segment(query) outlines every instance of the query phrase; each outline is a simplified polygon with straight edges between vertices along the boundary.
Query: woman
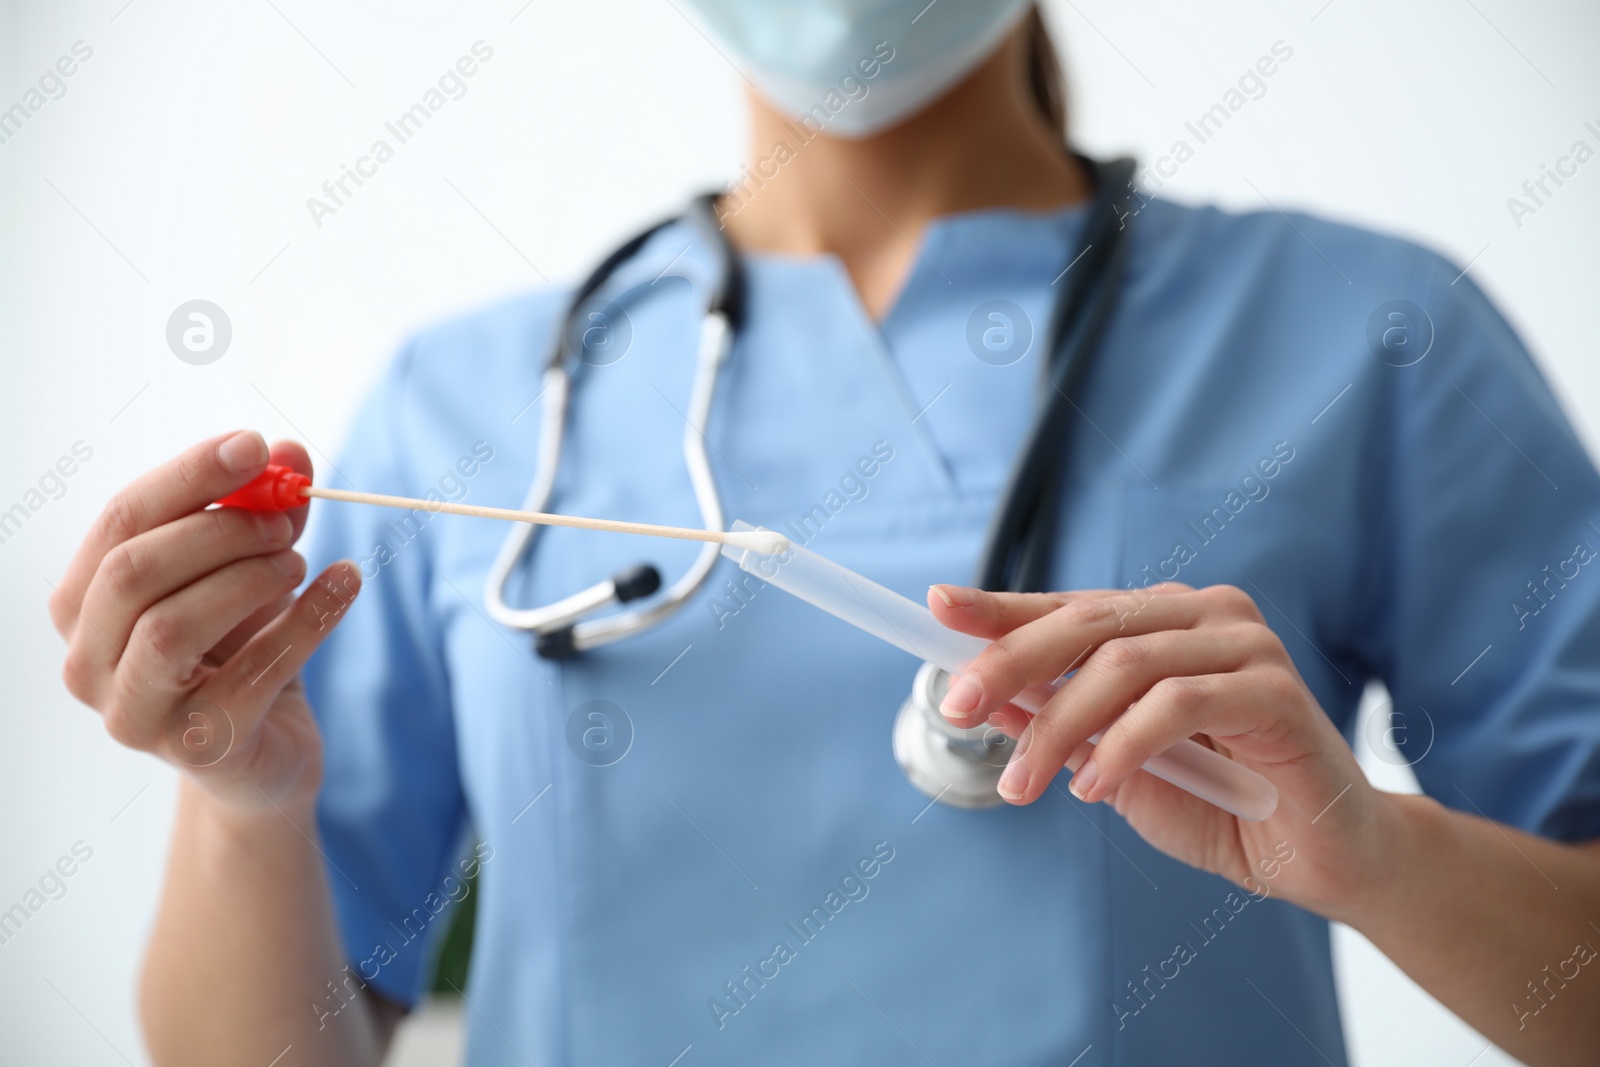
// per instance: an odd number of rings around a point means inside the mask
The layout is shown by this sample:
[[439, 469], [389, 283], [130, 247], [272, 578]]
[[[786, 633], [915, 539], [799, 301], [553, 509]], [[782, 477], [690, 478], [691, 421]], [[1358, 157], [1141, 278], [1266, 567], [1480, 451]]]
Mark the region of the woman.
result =
[[[478, 592], [504, 533], [493, 524], [329, 505], [312, 548], [316, 578], [292, 547], [305, 520], [201, 508], [260, 473], [269, 450], [253, 431], [207, 441], [127, 487], [89, 533], [51, 605], [69, 647], [64, 677], [119, 742], [190, 764], [141, 995], [150, 1044], [160, 1063], [376, 1063], [423, 983], [442, 905], [476, 872], [481, 899], [468, 1000], [471, 1062], [1343, 1063], [1325, 920], [1352, 924], [1467, 1022], [1530, 1064], [1593, 1063], [1600, 1040], [1589, 968], [1600, 940], [1599, 580], [1584, 575], [1600, 537], [1600, 480], [1516, 338], [1466, 277], [1420, 248], [1323, 222], [1133, 202], [1115, 312], [1061, 425], [1058, 536], [1039, 593], [980, 592], [966, 582], [1040, 399], [1041, 341], [1058, 294], [1069, 289], [1099, 173], [1064, 149], [1055, 54], [1032, 7], [961, 0], [889, 10], [862, 0], [796, 14], [783, 4], [688, 5], [750, 79], [751, 164], [717, 209], [744, 262], [748, 310], [704, 432], [728, 515], [798, 532], [823, 554], [899, 590], [923, 588], [942, 623], [996, 642], [953, 683], [942, 710], [960, 726], [995, 721], [1021, 741], [998, 787], [1008, 806], [972, 812], [926, 801], [896, 770], [885, 739], [913, 664], [798, 602], [720, 570], [698, 602], [642, 635], [554, 663], [484, 615]], [[563, 315], [564, 293], [539, 293], [428, 331], [402, 353], [363, 410], [337, 476], [369, 491], [514, 503], [534, 474], [542, 345]], [[678, 455], [711, 252], [682, 222], [647, 240], [605, 289], [632, 338], [582, 369], [572, 400], [558, 504], [570, 513], [696, 524], [695, 502]], [[1267, 777], [1281, 794], [1274, 816], [1248, 824], [1137, 771], [1144, 759], [1191, 735]], [[1366, 783], [1348, 741], [1366, 679], [1379, 677], [1429, 743], [1405, 750], [1430, 797], [1386, 795]], [[513, 603], [547, 603], [639, 559], [638, 541], [555, 529], [512, 580]], [[1057, 698], [1030, 723], [1009, 698], [1077, 668]], [[194, 722], [226, 730], [223, 759], [184, 759]], [[692, 548], [649, 545], [664, 574], [682, 573]], [[305, 451], [285, 442], [270, 457], [310, 472]]]

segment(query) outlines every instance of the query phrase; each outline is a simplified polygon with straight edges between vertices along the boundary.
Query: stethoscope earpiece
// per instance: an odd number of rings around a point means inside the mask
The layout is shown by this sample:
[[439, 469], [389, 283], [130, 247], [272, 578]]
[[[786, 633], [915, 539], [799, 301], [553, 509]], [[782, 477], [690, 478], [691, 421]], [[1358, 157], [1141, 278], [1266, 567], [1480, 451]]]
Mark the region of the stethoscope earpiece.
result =
[[612, 601], [623, 603], [652, 596], [661, 588], [662, 580], [659, 570], [653, 564], [641, 563], [615, 574], [607, 581], [598, 584], [579, 596], [582, 600], [569, 599], [566, 603], [574, 603], [573, 611], [561, 616], [569, 621], [535, 632], [535, 651], [542, 658], [550, 660], [574, 659], [582, 650], [575, 637], [576, 619]]
[[660, 589], [663, 580], [659, 571], [653, 564], [641, 563], [627, 570], [618, 572], [611, 580], [615, 588], [615, 596], [619, 602], [624, 603], [652, 595]]
[[569, 625], [556, 630], [539, 632], [535, 634], [535, 652], [541, 659], [557, 661], [575, 658], [580, 653], [573, 640], [573, 627]]

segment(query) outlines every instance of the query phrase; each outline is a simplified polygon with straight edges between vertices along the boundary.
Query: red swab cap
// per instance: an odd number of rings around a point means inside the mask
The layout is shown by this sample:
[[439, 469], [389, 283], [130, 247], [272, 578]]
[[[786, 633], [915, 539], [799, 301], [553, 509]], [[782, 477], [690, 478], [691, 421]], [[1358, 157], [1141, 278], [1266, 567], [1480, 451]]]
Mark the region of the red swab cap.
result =
[[309, 501], [302, 491], [312, 484], [312, 479], [287, 466], [269, 464], [263, 473], [239, 489], [216, 501], [218, 505], [261, 511], [282, 511], [302, 506]]

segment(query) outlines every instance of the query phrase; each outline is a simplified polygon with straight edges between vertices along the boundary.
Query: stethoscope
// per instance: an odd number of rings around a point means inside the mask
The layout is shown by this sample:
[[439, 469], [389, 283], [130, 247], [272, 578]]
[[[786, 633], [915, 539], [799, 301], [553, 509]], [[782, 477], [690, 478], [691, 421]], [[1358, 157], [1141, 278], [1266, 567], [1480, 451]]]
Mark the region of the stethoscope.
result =
[[[1055, 544], [1067, 447], [1069, 398], [1083, 380], [1115, 307], [1126, 251], [1126, 226], [1132, 215], [1134, 160], [1122, 159], [1103, 164], [1078, 156], [1095, 180], [1094, 200], [1077, 246], [1057, 280], [1066, 282], [1052, 309], [1046, 339], [1041, 399], [1024, 445], [988, 531], [976, 583], [990, 590], [1033, 591], [1045, 588]], [[485, 589], [485, 608], [496, 622], [535, 633], [535, 649], [543, 658], [566, 659], [639, 633], [671, 617], [703, 586], [719, 559], [719, 546], [707, 542], [686, 571], [665, 590], [657, 567], [644, 562], [542, 608], [515, 608], [506, 601], [506, 585], [541, 533], [542, 526], [514, 523], [489, 572]], [[913, 785], [932, 798], [957, 807], [985, 807], [1000, 802], [994, 786], [1014, 743], [994, 728], [955, 729], [937, 711], [949, 676], [924, 663], [896, 720], [892, 737], [896, 758]], [[715, 193], [696, 197], [681, 218], [713, 258], [681, 450], [704, 528], [724, 530], [725, 520], [703, 432], [711, 415], [718, 376], [744, 322], [744, 287], [742, 262], [715, 216]], [[547, 512], [554, 493], [574, 376], [589, 355], [606, 344], [604, 313], [596, 309], [595, 295], [650, 238], [678, 220], [672, 217], [637, 234], [606, 257], [577, 288], [547, 355], [539, 400], [542, 415], [535, 475], [522, 508]], [[595, 618], [603, 608], [637, 602], [637, 606]]]

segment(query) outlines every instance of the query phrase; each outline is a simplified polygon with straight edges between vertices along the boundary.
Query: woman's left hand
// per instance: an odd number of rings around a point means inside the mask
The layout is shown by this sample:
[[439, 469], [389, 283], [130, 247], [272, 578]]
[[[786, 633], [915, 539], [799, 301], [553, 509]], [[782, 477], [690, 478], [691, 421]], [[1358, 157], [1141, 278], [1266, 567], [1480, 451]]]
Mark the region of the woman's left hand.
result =
[[[1305, 685], [1286, 650], [1247, 594], [1232, 586], [1193, 587], [1171, 582], [1146, 589], [1000, 595], [946, 584], [930, 588], [928, 603], [944, 626], [993, 641], [952, 683], [942, 711], [963, 728], [991, 722], [1020, 740], [998, 788], [1011, 804], [1029, 804], [1044, 794], [1064, 766], [1076, 770], [1068, 788], [1084, 802], [1108, 801], [1149, 843], [1180, 861], [1219, 874], [1257, 894], [1268, 877], [1274, 892], [1331, 918], [1355, 908], [1375, 888], [1395, 837], [1389, 794], [1371, 788], [1350, 748]], [[1244, 821], [1139, 769], [1149, 757], [1191, 737], [1267, 777], [1281, 793], [1275, 814], [1262, 822]], [[1007, 702], [1025, 688], [1052, 682], [1071, 669], [1076, 671], [1036, 717]], [[1098, 746], [1086, 739], [1103, 730]]]

